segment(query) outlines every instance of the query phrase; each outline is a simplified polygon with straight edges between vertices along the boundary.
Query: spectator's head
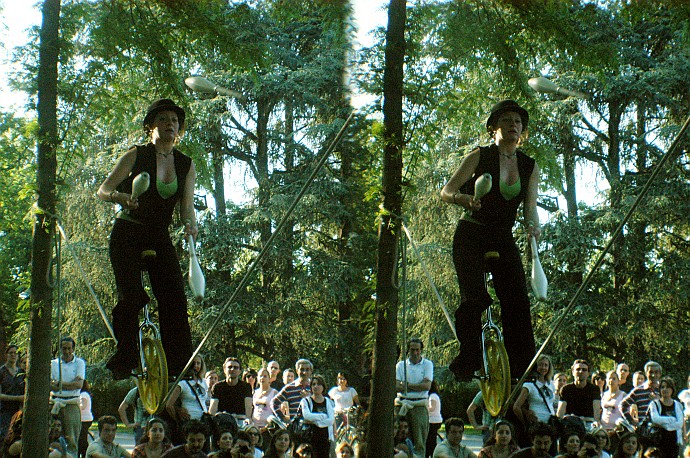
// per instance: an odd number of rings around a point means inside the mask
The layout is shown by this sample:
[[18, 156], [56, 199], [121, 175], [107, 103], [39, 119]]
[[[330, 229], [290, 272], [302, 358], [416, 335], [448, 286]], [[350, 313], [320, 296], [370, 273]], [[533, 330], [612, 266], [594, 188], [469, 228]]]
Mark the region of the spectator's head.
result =
[[576, 359], [572, 366], [572, 374], [574, 379], [574, 383], [579, 384], [587, 383], [586, 382], [589, 378], [589, 365], [587, 361], [583, 359]]
[[217, 371], [215, 370], [210, 370], [205, 373], [205, 377], [204, 377], [207, 384], [209, 391], [219, 380], [219, 376]]
[[283, 456], [287, 451], [290, 447], [290, 437], [288, 431], [283, 429], [279, 429], [274, 432], [272, 436], [267, 450], [267, 454], [271, 451], [271, 456]]
[[581, 441], [580, 451], [582, 449], [587, 457], [595, 457], [599, 455], [598, 440], [596, 436], [591, 432], [584, 435]]
[[620, 383], [620, 380], [617, 372], [615, 371], [609, 371], [606, 375], [606, 385], [609, 390], [613, 391], [617, 391]]
[[657, 385], [661, 379], [662, 373], [662, 369], [660, 364], [654, 361], [649, 361], [645, 364], [644, 369], [645, 375], [649, 384], [652, 385]]
[[117, 429], [117, 420], [114, 416], [107, 415], [101, 416], [98, 420], [98, 426], [99, 436], [101, 440], [104, 444], [111, 444], [114, 440], [116, 435]]
[[22, 435], [23, 415], [23, 410], [18, 410], [12, 417], [5, 438], [5, 444], [10, 445], [15, 442], [21, 439]]
[[283, 371], [283, 383], [286, 385], [291, 383], [295, 380], [296, 376], [295, 370], [291, 368], [288, 368]]
[[229, 451], [232, 447], [234, 440], [231, 430], [221, 430], [218, 434], [214, 434], [214, 444], [216, 450], [225, 451]]
[[537, 360], [535, 370], [538, 375], [544, 377], [545, 380], [550, 381], [553, 379], [554, 370], [551, 358], [547, 355], [541, 354]]
[[418, 338], [411, 338], [408, 342], [407, 348], [407, 352], [409, 360], [413, 363], [418, 363], [422, 358], [421, 354], [423, 350], [424, 345], [422, 340]]
[[432, 380], [429, 391], [429, 394], [435, 393], [438, 394], [439, 392], [438, 384], [437, 384], [436, 380]]
[[270, 374], [270, 378], [271, 382], [277, 379], [277, 378], [280, 373], [280, 366], [278, 362], [274, 360], [272, 361], [271, 361], [267, 364], [267, 368]]
[[347, 387], [349, 378], [346, 372], [339, 372], [337, 375], [337, 384], [342, 387]]
[[446, 431], [446, 439], [453, 447], [457, 447], [461, 443], [464, 432], [464, 423], [462, 419], [455, 417], [451, 417], [444, 422]]
[[579, 433], [572, 431], [567, 431], [561, 437], [559, 441], [561, 454], [576, 455], [580, 449], [581, 443], [581, 438]]
[[158, 417], [153, 416], [147, 421], [145, 429], [142, 438], [140, 439], [140, 443], [150, 442], [155, 444], [162, 443], [167, 441], [167, 425], [164, 420]]
[[231, 449], [231, 454], [232, 458], [254, 458], [254, 448], [251, 444], [251, 438], [246, 431], [239, 431], [236, 435], [233, 445]]
[[633, 373], [632, 380], [633, 387], [636, 387], [641, 385], [646, 382], [646, 377], [644, 373], [641, 371], [637, 371]]
[[559, 393], [563, 386], [564, 386], [568, 383], [568, 379], [566, 374], [564, 373], [558, 373], [554, 375], [554, 387], [556, 392]]
[[270, 372], [267, 368], [263, 368], [258, 370], [257, 375], [259, 386], [265, 385], [266, 387], [270, 386], [271, 381], [271, 377], [272, 377]]
[[242, 368], [242, 365], [238, 358], [232, 357], [227, 357], [224, 363], [224, 372], [227, 380], [234, 382], [238, 381], [240, 377]]
[[500, 445], [500, 446], [517, 445], [515, 437], [514, 427], [509, 421], [501, 419], [495, 422], [492, 428], [492, 433], [489, 442]]
[[307, 359], [299, 359], [295, 365], [296, 372], [298, 377], [302, 383], [306, 382], [308, 383], [311, 379], [313, 371], [313, 364]]
[[620, 383], [624, 383], [628, 380], [627, 379], [630, 374], [630, 370], [629, 366], [625, 363], [620, 363], [617, 365], [616, 372]]
[[354, 450], [350, 444], [346, 442], [341, 442], [336, 448], [336, 454], [337, 458], [354, 458]]
[[591, 383], [596, 386], [600, 388], [603, 391], [606, 381], [606, 373], [602, 371], [596, 371], [592, 373], [591, 379]]
[[60, 340], [60, 344], [62, 356], [62, 360], [69, 362], [73, 359], [76, 346], [74, 339], [70, 337], [64, 337]]
[[16, 364], [18, 362], [19, 354], [19, 350], [18, 346], [14, 344], [9, 344], [11, 345], [8, 345], [5, 351], [6, 359], [6, 363], [8, 363], [12, 365]]
[[396, 417], [395, 428], [394, 443], [397, 444], [405, 442], [410, 436], [410, 427], [409, 422], [406, 417], [400, 417]]
[[183, 431], [186, 443], [185, 447], [190, 456], [201, 452], [203, 448], [208, 432], [205, 424], [199, 420], [192, 419], [185, 424]]
[[549, 456], [549, 450], [553, 441], [554, 431], [550, 425], [542, 422], [538, 422], [532, 426], [529, 431], [529, 435], [532, 443], [532, 449], [534, 458], [540, 458]]
[[325, 379], [321, 374], [317, 374], [312, 377], [311, 384], [311, 389], [314, 394], [325, 394], [327, 389]]
[[194, 358], [191, 366], [189, 372], [194, 378], [199, 379], [204, 379], [206, 371], [206, 366], [204, 358], [201, 354], [197, 354]]
[[246, 427], [244, 430], [247, 434], [250, 439], [250, 443], [252, 447], [259, 448], [262, 446], [262, 438], [259, 430], [256, 426], [252, 426]]
[[674, 398], [676, 395], [676, 387], [674, 379], [670, 377], [661, 378], [659, 387], [661, 396], [663, 397]]
[[622, 434], [619, 438], [618, 446], [613, 456], [616, 458], [630, 458], [635, 457], [637, 453], [639, 448], [639, 443], [636, 434], [633, 432], [627, 432]]
[[51, 442], [57, 441], [63, 434], [62, 420], [56, 415], [52, 415], [50, 419], [49, 440]]
[[295, 452], [296, 452], [295, 458], [311, 458], [314, 456], [314, 452], [313, 447], [309, 444], [304, 443], [298, 446]]

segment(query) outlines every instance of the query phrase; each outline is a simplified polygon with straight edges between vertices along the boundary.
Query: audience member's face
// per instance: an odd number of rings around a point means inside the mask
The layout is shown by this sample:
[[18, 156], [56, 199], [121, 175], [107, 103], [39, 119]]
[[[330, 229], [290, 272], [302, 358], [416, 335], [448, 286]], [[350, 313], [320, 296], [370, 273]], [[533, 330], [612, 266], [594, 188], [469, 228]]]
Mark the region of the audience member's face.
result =
[[533, 453], [536, 458], [549, 456], [549, 450], [552, 443], [552, 438], [548, 435], [543, 436], [537, 436], [533, 438]]
[[316, 395], [321, 395], [324, 393], [325, 387], [318, 382], [317, 380], [313, 380], [311, 384], [312, 393]]
[[646, 375], [647, 380], [652, 384], [658, 384], [661, 378], [662, 372], [662, 370], [660, 366], [653, 365], [648, 368], [645, 375]]
[[280, 436], [276, 437], [274, 442], [276, 450], [280, 453], [284, 453], [288, 450], [290, 443], [289, 435], [287, 434], [280, 434]]
[[338, 451], [337, 458], [353, 458], [353, 455], [349, 447], [343, 447], [342, 449]]
[[554, 382], [555, 386], [555, 389], [558, 390], [567, 384], [567, 378], [565, 374], [561, 374], [556, 378]]
[[235, 380], [239, 378], [241, 369], [240, 364], [236, 361], [228, 361], [224, 366], [224, 371], [227, 379]]
[[589, 369], [587, 365], [582, 363], [578, 363], [573, 366], [572, 371], [575, 382], [576, 381], [582, 382], [587, 380], [589, 376]]
[[313, 370], [310, 364], [300, 364], [297, 368], [298, 373], [301, 380], [303, 381], [307, 381], [311, 379], [311, 377]]
[[203, 433], [191, 433], [187, 434], [186, 441], [186, 447], [188, 452], [192, 455], [201, 452], [203, 448], [205, 441], [205, 437]]
[[638, 448], [638, 444], [637, 437], [632, 435], [626, 438], [622, 443], [621, 441], [620, 447], [622, 447], [623, 454], [626, 456], [631, 456], [635, 454]]
[[422, 352], [421, 346], [422, 345], [417, 342], [413, 342], [409, 344], [408, 351], [408, 356], [411, 362], [413, 363], [417, 363], [422, 360], [421, 359], [421, 350]]
[[634, 374], [633, 375], [633, 380], [632, 382], [634, 387], [641, 385], [645, 382], [645, 375], [641, 373], [636, 373]]
[[400, 420], [398, 424], [397, 434], [396, 435], [403, 437], [408, 437], [409, 435], [409, 425], [407, 421], [404, 421]]
[[228, 450], [232, 447], [233, 443], [233, 438], [231, 433], [229, 432], [224, 432], [220, 437], [218, 441], [218, 445], [220, 450]]
[[617, 373], [613, 372], [612, 372], [607, 375], [607, 386], [612, 390], [617, 390], [619, 385], [619, 379]]
[[464, 427], [458, 426], [453, 424], [446, 432], [447, 441], [453, 446], [457, 446], [461, 443], [464, 431]]
[[275, 379], [280, 372], [280, 368], [278, 363], [274, 361], [270, 363], [269, 363], [267, 367], [267, 368], [270, 373], [270, 375], [271, 379]]
[[60, 419], [54, 418], [55, 419], [51, 419], [50, 428], [50, 436], [54, 438], [59, 438], [62, 434], [62, 422]]
[[104, 444], [111, 444], [114, 440], [116, 435], [117, 429], [117, 425], [108, 424], [104, 424], [100, 432], [99, 436]]
[[148, 433], [149, 442], [156, 443], [160, 443], [164, 441], [165, 435], [165, 431], [163, 426], [161, 423], [155, 422], [149, 426]]
[[210, 372], [206, 377], [206, 382], [209, 389], [210, 390], [219, 380], [218, 374], [215, 372]]
[[579, 436], [575, 435], [570, 435], [567, 439], [565, 446], [566, 453], [572, 454], [576, 454], [579, 451], [580, 447], [580, 441]]
[[72, 360], [74, 353], [74, 347], [72, 343], [68, 341], [63, 341], [65, 342], [61, 342], [61, 347], [62, 359], [65, 361], [69, 362]]
[[624, 383], [626, 381], [630, 371], [628, 365], [626, 364], [619, 364], [616, 371], [619, 378], [620, 382]]
[[497, 429], [495, 433], [495, 439], [497, 444], [504, 446], [510, 444], [512, 437], [512, 433], [510, 428], [508, 425], [502, 424]]
[[294, 371], [290, 370], [285, 370], [283, 373], [283, 383], [287, 385], [288, 384], [292, 383], [295, 379], [295, 375]]

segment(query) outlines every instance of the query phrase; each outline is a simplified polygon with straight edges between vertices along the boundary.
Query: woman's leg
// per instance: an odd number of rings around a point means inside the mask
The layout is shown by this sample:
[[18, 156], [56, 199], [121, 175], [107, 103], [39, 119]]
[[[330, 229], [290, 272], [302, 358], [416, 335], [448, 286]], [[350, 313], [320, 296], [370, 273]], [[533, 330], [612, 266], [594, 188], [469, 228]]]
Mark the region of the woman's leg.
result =
[[535, 343], [532, 325], [529, 299], [527, 291], [525, 272], [519, 250], [510, 237], [510, 241], [499, 248], [500, 257], [492, 270], [495, 290], [501, 305], [501, 317], [504, 340], [510, 363], [511, 377], [517, 378], [522, 376], [535, 354]]
[[154, 264], [149, 273], [151, 280], [153, 292], [158, 302], [159, 322], [162, 344], [165, 351], [170, 375], [179, 375], [193, 353], [190, 327], [187, 312], [187, 299], [185, 294], [184, 285], [180, 264], [173, 246], [169, 238], [156, 246], [157, 255]]
[[141, 265], [139, 261], [142, 249], [142, 235], [135, 224], [117, 219], [112, 231], [109, 244], [110, 258], [115, 278], [118, 301], [113, 310], [113, 330], [118, 341], [116, 354], [108, 361], [107, 366], [117, 378], [126, 378], [131, 370], [137, 367], [138, 361], [138, 355], [136, 351], [138, 335], [138, 314], [149, 299], [141, 283]]
[[461, 221], [455, 233], [453, 247], [453, 257], [461, 293], [461, 303], [455, 313], [455, 326], [460, 345], [460, 355], [450, 364], [450, 370], [461, 380], [469, 380], [475, 371], [481, 368], [482, 360], [481, 343], [482, 313], [491, 303], [491, 299], [486, 290], [484, 280], [484, 254], [487, 248], [481, 233], [482, 227], [474, 224]]

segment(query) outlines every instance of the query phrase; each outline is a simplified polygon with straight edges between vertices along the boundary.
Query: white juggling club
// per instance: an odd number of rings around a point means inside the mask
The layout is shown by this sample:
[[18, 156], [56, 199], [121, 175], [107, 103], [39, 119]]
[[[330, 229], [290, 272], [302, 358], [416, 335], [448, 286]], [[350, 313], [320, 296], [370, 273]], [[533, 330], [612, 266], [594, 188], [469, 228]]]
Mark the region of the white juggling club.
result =
[[547, 296], [548, 282], [544, 272], [539, 258], [536, 241], [534, 237], [530, 236], [531, 252], [532, 259], [531, 282], [532, 288], [535, 295], [539, 300], [545, 300]]
[[548, 79], [544, 77], [536, 77], [528, 80], [529, 86], [536, 91], [542, 93], [552, 93], [584, 99], [588, 98], [588, 95], [582, 92], [566, 89], [558, 86], [554, 83]]
[[224, 95], [240, 99], [244, 99], [244, 96], [240, 92], [219, 86], [207, 79], [207, 78], [195, 76], [196, 77], [189, 77], [185, 79], [185, 84], [191, 89], [197, 92], [216, 94]]
[[190, 288], [195, 298], [199, 299], [203, 299], [205, 292], [205, 279], [197, 258], [193, 236], [189, 235], [188, 236], [189, 270], [189, 278], [188, 280]]
[[133, 179], [132, 186], [131, 199], [134, 200], [147, 191], [150, 185], [150, 176], [148, 172], [142, 172]]
[[489, 193], [492, 187], [492, 176], [488, 173], [484, 173], [475, 181], [474, 192], [474, 200], [478, 200], [485, 196], [485, 195]]

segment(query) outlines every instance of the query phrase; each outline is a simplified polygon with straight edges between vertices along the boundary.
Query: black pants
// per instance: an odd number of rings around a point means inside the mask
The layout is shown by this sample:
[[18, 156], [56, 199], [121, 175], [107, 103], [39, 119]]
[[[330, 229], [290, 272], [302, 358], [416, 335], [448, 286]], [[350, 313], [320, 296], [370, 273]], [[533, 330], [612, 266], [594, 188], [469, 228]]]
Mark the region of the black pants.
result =
[[482, 313], [491, 303], [491, 298], [486, 290], [484, 279], [484, 254], [489, 251], [497, 251], [500, 256], [499, 260], [490, 264], [494, 287], [501, 306], [502, 331], [510, 363], [511, 376], [515, 378], [521, 376], [527, 368], [535, 353], [535, 346], [525, 274], [520, 253], [513, 239], [512, 229], [497, 229], [462, 220], [458, 224], [454, 237], [453, 246], [453, 257], [461, 293], [461, 303], [455, 314], [456, 331], [461, 345], [461, 352], [464, 360], [473, 365], [472, 369], [476, 370], [480, 368], [482, 363], [481, 343]]
[[169, 373], [177, 376], [184, 367], [192, 353], [191, 333], [187, 313], [187, 302], [181, 268], [167, 229], [156, 229], [117, 218], [110, 236], [110, 257], [116, 281], [118, 301], [113, 311], [113, 329], [118, 342], [116, 364], [125, 369], [135, 368], [138, 360], [137, 346], [139, 322], [138, 312], [150, 301], [141, 283], [141, 251], [152, 249], [156, 251], [156, 256], [147, 266], [152, 289], [158, 304], [159, 325], [162, 343], [166, 355]]
[[89, 429], [92, 423], [92, 421], [81, 422], [81, 432], [79, 437], [78, 450], [78, 457], [82, 458], [86, 457], [86, 451], [88, 447]]

